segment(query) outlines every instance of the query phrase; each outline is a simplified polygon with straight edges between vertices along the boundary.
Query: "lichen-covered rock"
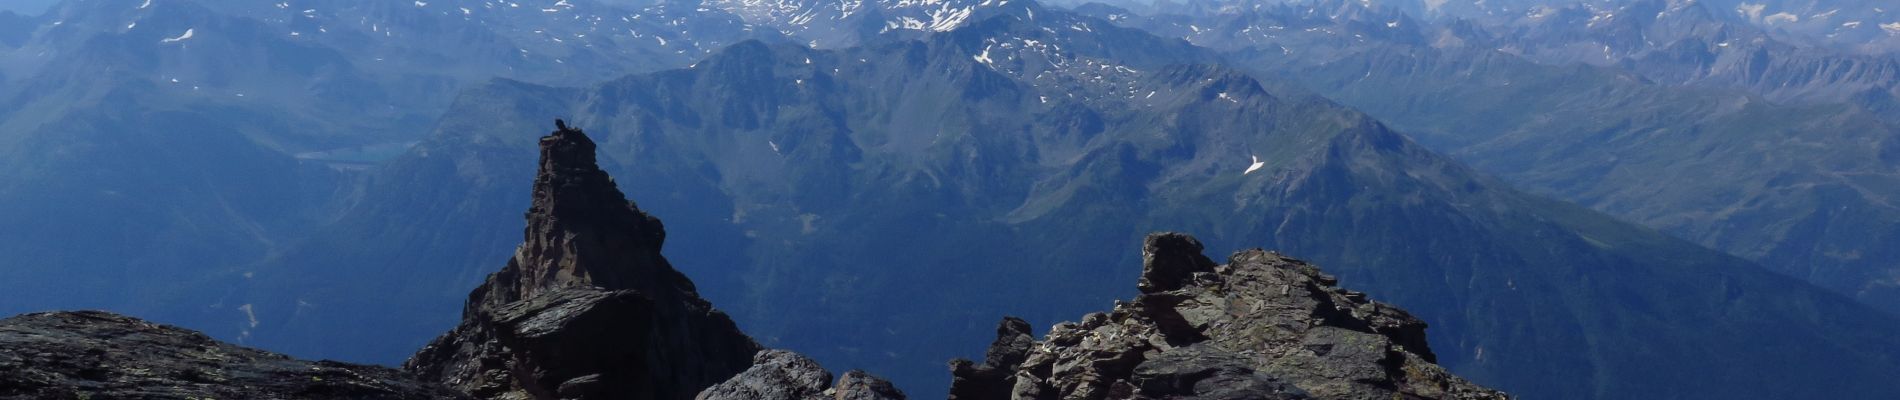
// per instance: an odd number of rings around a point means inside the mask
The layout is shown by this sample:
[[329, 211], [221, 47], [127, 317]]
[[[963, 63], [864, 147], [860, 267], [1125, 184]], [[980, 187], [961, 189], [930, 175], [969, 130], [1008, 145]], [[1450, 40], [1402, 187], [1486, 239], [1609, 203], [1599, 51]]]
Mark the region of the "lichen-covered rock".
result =
[[459, 399], [467, 396], [437, 384], [426, 382], [396, 369], [322, 361], [304, 361], [277, 354], [216, 341], [201, 333], [104, 312], [85, 311], [25, 314], [0, 321], [0, 398], [41, 399], [137, 399], [149, 398], [260, 399]]
[[595, 145], [582, 131], [565, 127], [541, 139], [541, 158], [523, 242], [507, 265], [471, 293], [461, 324], [417, 353], [404, 366], [419, 375], [486, 399], [639, 399], [684, 400], [747, 369], [759, 347], [724, 314], [699, 297], [693, 284], [659, 253], [666, 236], [661, 222], [631, 204], [595, 160]]
[[1258, 249], [1238, 252], [1222, 265], [1203, 257], [1201, 243], [1184, 234], [1152, 234], [1143, 246], [1144, 270], [1138, 287], [1142, 293], [1131, 302], [1117, 302], [1112, 312], [1085, 315], [1079, 323], [1058, 323], [1038, 343], [1023, 345], [1027, 324], [1006, 318], [985, 362], [952, 361], [952, 399], [1085, 399], [1504, 399], [1505, 394], [1469, 383], [1437, 366], [1425, 339], [1425, 324], [1402, 310], [1366, 299], [1364, 294], [1336, 288], [1336, 279], [1303, 262]]

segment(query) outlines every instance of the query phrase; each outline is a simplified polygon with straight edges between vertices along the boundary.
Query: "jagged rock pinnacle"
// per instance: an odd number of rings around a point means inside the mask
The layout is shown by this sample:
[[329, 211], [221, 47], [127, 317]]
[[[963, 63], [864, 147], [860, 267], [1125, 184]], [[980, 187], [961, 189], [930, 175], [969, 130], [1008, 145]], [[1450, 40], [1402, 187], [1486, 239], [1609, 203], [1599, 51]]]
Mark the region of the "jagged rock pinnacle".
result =
[[595, 143], [582, 130], [559, 123], [559, 129], [540, 139], [540, 167], [536, 175], [523, 243], [507, 266], [493, 278], [494, 292], [488, 293], [489, 304], [501, 304], [525, 299], [543, 291], [564, 287], [591, 286], [612, 290], [633, 289], [658, 297], [672, 298], [674, 293], [697, 295], [694, 285], [676, 270], [659, 254], [665, 239], [665, 230], [660, 220], [642, 211], [620, 191], [615, 181], [597, 165]]
[[666, 236], [661, 222], [626, 199], [613, 179], [597, 165], [595, 144], [584, 132], [557, 119], [557, 130], [539, 140], [541, 158], [521, 244], [507, 263], [470, 294], [461, 325], [423, 348], [404, 367], [424, 378], [460, 389], [480, 398], [647, 399], [684, 400], [747, 369], [759, 347], [726, 316], [697, 295], [693, 284], [660, 254]]

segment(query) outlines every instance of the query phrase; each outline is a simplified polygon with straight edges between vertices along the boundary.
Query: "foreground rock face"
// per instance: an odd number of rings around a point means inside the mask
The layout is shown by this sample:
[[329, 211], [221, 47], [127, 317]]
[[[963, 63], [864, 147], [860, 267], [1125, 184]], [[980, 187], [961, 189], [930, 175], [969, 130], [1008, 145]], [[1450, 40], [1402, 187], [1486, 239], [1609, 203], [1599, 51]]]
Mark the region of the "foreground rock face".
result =
[[451, 399], [467, 397], [437, 384], [423, 382], [396, 369], [323, 361], [313, 362], [292, 359], [286, 356], [215, 341], [201, 333], [103, 312], [85, 311], [28, 314], [0, 320], [0, 398], [65, 399], [99, 398], [332, 399]]
[[595, 145], [582, 131], [563, 128], [541, 139], [541, 159], [523, 242], [507, 265], [470, 294], [461, 325], [422, 349], [403, 366], [428, 380], [440, 382], [485, 399], [690, 399], [701, 390], [746, 370], [760, 347], [723, 314], [697, 295], [694, 285], [659, 254], [666, 235], [660, 221], [629, 203], [610, 177], [596, 166]]
[[904, 394], [887, 381], [857, 370], [849, 371], [833, 385], [832, 374], [805, 356], [783, 350], [766, 350], [757, 354], [751, 368], [727, 381], [706, 389], [698, 396], [697, 400], [905, 400]]
[[904, 398], [886, 381], [854, 371], [832, 386], [830, 373], [802, 355], [773, 350], [764, 351], [725, 315], [699, 296], [692, 282], [673, 268], [660, 253], [666, 235], [662, 223], [630, 202], [595, 161], [595, 144], [584, 132], [559, 125], [559, 129], [541, 140], [541, 158], [523, 242], [507, 265], [470, 294], [461, 324], [420, 351], [405, 364], [406, 370], [485, 399], [779, 399], [893, 400]]
[[1392, 306], [1367, 300], [1364, 294], [1336, 288], [1336, 279], [1303, 262], [1258, 249], [1235, 253], [1226, 264], [1217, 264], [1202, 255], [1202, 244], [1182, 234], [1155, 234], [1146, 239], [1139, 296], [1132, 302], [1118, 302], [1111, 313], [1090, 313], [1079, 323], [1059, 323], [1040, 341], [1033, 339], [1026, 321], [1005, 318], [984, 361], [953, 360], [951, 399], [1426, 399], [1505, 399], [1507, 395], [1469, 383], [1437, 366], [1425, 338], [1425, 323]]

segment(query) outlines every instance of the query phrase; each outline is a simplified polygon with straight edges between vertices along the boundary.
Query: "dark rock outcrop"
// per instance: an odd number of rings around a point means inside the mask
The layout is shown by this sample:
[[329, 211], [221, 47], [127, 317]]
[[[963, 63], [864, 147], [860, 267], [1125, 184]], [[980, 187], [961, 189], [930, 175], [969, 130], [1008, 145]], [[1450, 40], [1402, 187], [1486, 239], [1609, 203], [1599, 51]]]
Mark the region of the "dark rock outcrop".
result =
[[886, 380], [856, 370], [848, 372], [833, 385], [831, 373], [809, 358], [792, 352], [780, 350], [766, 350], [758, 353], [751, 368], [727, 381], [709, 388], [698, 395], [697, 400], [902, 400], [906, 397]]
[[1147, 237], [1139, 295], [1133, 302], [1117, 302], [1113, 312], [1088, 314], [1080, 323], [1058, 323], [1041, 341], [1026, 342], [1028, 325], [1017, 319], [1005, 319], [983, 364], [965, 360], [952, 361], [951, 399], [1289, 399], [1322, 398], [1387, 399], [1504, 399], [1506, 394], [1471, 384], [1433, 363], [1435, 358], [1425, 343], [1425, 323], [1392, 306], [1367, 300], [1364, 294], [1337, 288], [1336, 279], [1303, 262], [1258, 249], [1238, 252], [1220, 266], [1203, 256], [1201, 243], [1186, 235], [1167, 233]]
[[986, 352], [985, 361], [980, 365], [968, 360], [952, 360], [953, 383], [948, 397], [953, 400], [1007, 399], [1015, 382], [1014, 371], [1027, 357], [1036, 341], [1027, 322], [1016, 317], [1006, 317], [997, 327], [997, 338]]
[[611, 178], [596, 165], [594, 143], [579, 129], [560, 129], [541, 139], [541, 160], [523, 242], [507, 265], [470, 294], [461, 324], [420, 351], [403, 366], [428, 380], [440, 382], [485, 399], [690, 399], [701, 390], [746, 370], [760, 347], [721, 312], [699, 297], [693, 284], [659, 254], [666, 235], [661, 222], [627, 200]]
[[207, 398], [226, 399], [450, 399], [467, 397], [438, 384], [427, 383], [395, 369], [322, 361], [304, 361], [277, 354], [216, 341], [201, 333], [105, 312], [83, 311], [25, 314], [0, 321], [0, 398], [57, 399]]
[[779, 350], [765, 350], [756, 354], [752, 367], [727, 381], [706, 389], [696, 397], [701, 400], [736, 400], [745, 399], [768, 400], [797, 400], [820, 399], [832, 381], [832, 375], [813, 360], [795, 353]]

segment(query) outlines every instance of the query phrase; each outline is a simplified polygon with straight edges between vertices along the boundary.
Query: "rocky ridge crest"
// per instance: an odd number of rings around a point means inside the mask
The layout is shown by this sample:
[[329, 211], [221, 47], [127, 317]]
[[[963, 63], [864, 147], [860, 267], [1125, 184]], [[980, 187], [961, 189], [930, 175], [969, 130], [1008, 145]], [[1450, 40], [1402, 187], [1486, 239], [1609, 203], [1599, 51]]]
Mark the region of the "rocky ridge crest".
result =
[[304, 361], [277, 354], [216, 341], [202, 333], [99, 311], [30, 313], [0, 320], [0, 398], [49, 399], [121, 398], [290, 399], [460, 399], [468, 397], [438, 384], [427, 383], [390, 368], [325, 361]]
[[1041, 341], [1034, 339], [1025, 320], [1005, 318], [983, 362], [953, 360], [951, 399], [1366, 399], [1506, 399], [1506, 394], [1469, 383], [1438, 366], [1425, 338], [1425, 323], [1396, 307], [1368, 300], [1364, 294], [1339, 288], [1335, 278], [1304, 262], [1258, 249], [1237, 252], [1224, 264], [1217, 264], [1202, 254], [1203, 246], [1192, 237], [1174, 233], [1150, 234], [1143, 247], [1144, 268], [1138, 287], [1141, 293], [1131, 302], [1117, 302], [1112, 312], [1086, 314], [1080, 323], [1066, 322], [1054, 326]]

